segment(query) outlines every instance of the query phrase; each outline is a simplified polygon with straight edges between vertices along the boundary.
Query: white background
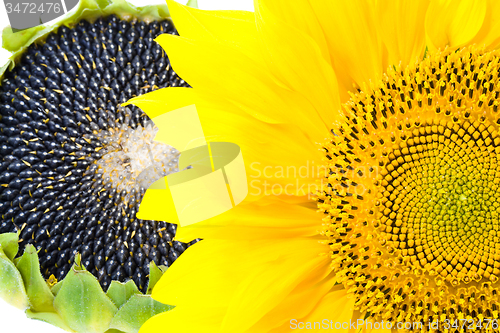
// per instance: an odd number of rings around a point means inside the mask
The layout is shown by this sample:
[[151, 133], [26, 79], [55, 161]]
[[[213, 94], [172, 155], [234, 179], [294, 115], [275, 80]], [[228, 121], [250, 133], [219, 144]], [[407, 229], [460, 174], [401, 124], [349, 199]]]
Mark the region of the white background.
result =
[[[24, 333], [32, 332], [41, 333], [63, 333], [64, 331], [53, 326], [40, 321], [27, 319], [24, 312], [13, 307], [0, 298], [0, 333], [7, 333], [15, 332]], [[226, 9], [253, 10], [253, 0], [198, 0], [199, 8], [211, 10], [216, 9]], [[0, 0], [0, 30], [9, 24], [4, 4], [4, 0]], [[164, 0], [130, 0], [128, 1], [137, 6], [144, 6], [150, 4], [163, 4]], [[2, 48], [0, 51], [0, 67], [4, 65], [11, 54]], [[175, 0], [181, 3], [186, 3], [186, 0]]]

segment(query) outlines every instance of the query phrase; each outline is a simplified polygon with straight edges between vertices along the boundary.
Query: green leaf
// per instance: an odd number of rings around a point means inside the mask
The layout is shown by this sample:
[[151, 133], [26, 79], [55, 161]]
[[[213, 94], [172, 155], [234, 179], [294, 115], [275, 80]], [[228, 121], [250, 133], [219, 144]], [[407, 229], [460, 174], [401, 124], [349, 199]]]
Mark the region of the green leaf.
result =
[[54, 307], [63, 320], [76, 332], [95, 333], [101, 333], [107, 331], [110, 323], [117, 311], [117, 307], [113, 303], [105, 294], [96, 278], [92, 274], [75, 264], [66, 276], [62, 285], [54, 301]]
[[121, 308], [122, 305], [126, 303], [133, 294], [139, 294], [140, 292], [137, 287], [134, 281], [130, 280], [125, 283], [123, 283], [116, 281], [112, 281], [110, 286], [106, 294], [113, 302], [117, 308]]
[[134, 294], [129, 300], [117, 313], [110, 324], [110, 328], [117, 329], [129, 333], [133, 333], [138, 332], [141, 326], [151, 317], [160, 313], [168, 311], [174, 308], [173, 306], [163, 304], [154, 300], [148, 295], [142, 295]]
[[196, 0], [188, 0], [188, 1], [186, 5], [186, 6], [198, 9], [198, 1]]
[[12, 305], [20, 309], [26, 309], [29, 305], [29, 303], [22, 277], [18, 270], [0, 246], [0, 297]]
[[49, 312], [34, 312], [28, 309], [26, 312], [26, 316], [29, 318], [43, 321], [60, 328], [67, 331], [72, 332], [74, 332], [63, 320], [57, 313]]
[[19, 249], [18, 240], [19, 239], [17, 233], [3, 233], [5, 234], [0, 234], [0, 245], [2, 248], [6, 256], [12, 261], [17, 254]]
[[152, 291], [155, 285], [159, 280], [163, 274], [164, 273], [152, 260], [150, 263], [149, 270], [150, 268], [149, 281], [148, 286], [146, 294], [151, 294]]
[[22, 256], [16, 265], [23, 278], [26, 289], [31, 305], [31, 310], [37, 312], [56, 312], [53, 306], [54, 296], [49, 287], [40, 273], [40, 269], [37, 252], [34, 246], [30, 244], [31, 245], [27, 245]]

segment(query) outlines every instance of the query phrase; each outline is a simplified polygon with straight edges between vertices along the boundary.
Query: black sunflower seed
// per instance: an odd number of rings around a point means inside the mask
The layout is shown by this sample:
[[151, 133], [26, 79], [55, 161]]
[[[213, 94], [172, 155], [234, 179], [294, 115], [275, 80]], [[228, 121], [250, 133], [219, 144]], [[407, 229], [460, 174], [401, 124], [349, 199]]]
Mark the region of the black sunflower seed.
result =
[[[147, 115], [134, 106], [121, 107], [120, 104], [135, 96], [163, 87], [189, 85], [172, 71], [167, 56], [152, 40], [161, 33], [176, 33], [170, 20], [148, 23], [135, 21], [127, 22], [112, 15], [92, 23], [82, 20], [74, 28], [62, 27], [47, 37], [45, 43], [31, 45], [13, 70], [6, 73], [1, 83], [0, 94], [0, 233], [20, 231], [20, 253], [28, 243], [38, 248], [42, 274], [47, 278], [52, 275], [61, 280], [68, 271], [76, 253], [82, 254], [82, 262], [99, 280], [105, 290], [112, 280], [124, 281], [132, 278], [142, 291], [146, 290], [150, 262], [168, 266], [190, 245], [173, 241], [177, 226], [164, 222], [137, 219], [136, 214], [145, 189], [145, 184], [112, 172], [130, 170], [135, 158], [123, 145], [153, 131], [153, 125]], [[136, 166], [134, 170], [138, 172], [141, 166]], [[120, 143], [113, 142], [120, 136]]]

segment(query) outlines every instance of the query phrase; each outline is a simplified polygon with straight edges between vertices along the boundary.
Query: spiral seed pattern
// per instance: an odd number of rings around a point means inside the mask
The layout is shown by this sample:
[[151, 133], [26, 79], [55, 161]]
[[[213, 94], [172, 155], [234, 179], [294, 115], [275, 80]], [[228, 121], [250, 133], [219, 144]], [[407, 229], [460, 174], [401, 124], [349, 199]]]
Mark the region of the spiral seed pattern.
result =
[[[188, 85], [173, 72], [166, 55], [153, 39], [161, 33], [176, 33], [170, 20], [147, 23], [136, 20], [124, 21], [113, 15], [91, 23], [83, 20], [70, 27], [62, 26], [55, 32], [49, 34], [44, 42], [31, 45], [13, 70], [6, 73], [0, 85], [0, 232], [20, 232], [20, 251], [28, 244], [34, 244], [38, 251], [42, 273], [47, 279], [52, 275], [61, 280], [70, 268], [76, 253], [82, 254], [82, 264], [99, 279], [105, 290], [112, 280], [124, 281], [132, 278], [143, 292], [147, 287], [150, 261], [168, 266], [190, 245], [174, 241], [176, 226], [165, 222], [137, 219], [136, 214], [147, 186], [162, 175], [177, 171], [177, 151], [172, 147], [151, 141], [157, 129], [148, 117], [139, 109], [133, 106], [121, 107], [122, 103], [135, 96], [163, 87]], [[150, 168], [157, 163], [160, 167]]]

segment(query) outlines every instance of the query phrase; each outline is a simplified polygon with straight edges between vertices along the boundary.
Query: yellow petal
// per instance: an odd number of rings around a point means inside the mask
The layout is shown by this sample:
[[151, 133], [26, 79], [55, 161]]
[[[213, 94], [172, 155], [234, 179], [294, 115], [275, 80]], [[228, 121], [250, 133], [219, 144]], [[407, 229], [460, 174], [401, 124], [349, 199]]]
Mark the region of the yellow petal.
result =
[[488, 5], [485, 16], [483, 24], [480, 30], [473, 40], [469, 43], [488, 47], [491, 49], [497, 48], [500, 43], [500, 2], [496, 0], [488, 0]]
[[139, 333], [179, 332], [186, 333], [215, 333], [220, 331], [220, 326], [225, 312], [225, 308], [206, 308], [193, 306], [189, 307], [181, 306], [169, 311], [157, 315], [151, 318], [140, 328]]
[[169, 10], [179, 34], [184, 37], [215, 41], [226, 43], [243, 51], [247, 54], [257, 54], [251, 51], [255, 49], [259, 43], [255, 23], [255, 17], [254, 13], [245, 11], [223, 10], [201, 10], [182, 5], [177, 2], [172, 0], [167, 1]]
[[152, 293], [153, 298], [165, 304], [171, 304], [177, 306], [189, 306], [193, 304], [210, 308], [227, 306], [241, 281], [247, 276], [248, 272], [258, 270], [267, 262], [274, 260], [280, 255], [279, 246], [271, 248], [276, 251], [264, 255], [262, 249], [252, 248], [251, 244], [260, 245], [262, 243], [253, 243], [242, 241], [203, 240], [187, 249], [182, 255], [182, 260], [176, 260], [155, 286]]
[[[319, 126], [323, 124], [327, 130], [331, 128], [334, 120], [338, 119], [340, 105], [335, 75], [332, 70], [324, 36], [317, 21], [306, 22], [315, 35], [314, 39], [290, 25], [278, 23], [279, 19], [263, 6], [257, 7], [266, 13], [266, 24], [259, 29], [267, 30], [258, 37], [252, 13], [243, 12], [207, 11], [195, 10], [169, 0], [169, 5], [175, 23], [183, 37], [188, 37], [190, 40], [180, 40], [168, 35], [160, 36], [157, 40], [167, 51], [176, 72], [197, 89], [208, 87], [222, 96], [227, 86], [240, 90], [236, 93], [229, 91], [224, 95], [236, 99], [235, 103], [238, 108], [248, 100], [253, 107], [249, 112], [263, 111], [260, 119], [270, 122], [289, 120], [289, 116], [295, 112], [304, 115], [302, 121]], [[309, 18], [315, 18], [312, 10], [308, 4], [304, 13]], [[287, 6], [289, 15], [296, 17], [298, 13], [291, 10], [297, 6]], [[268, 117], [277, 112], [284, 114], [277, 118]], [[267, 69], [263, 60], [262, 50], [267, 63], [271, 65]], [[206, 61], [201, 67], [197, 69], [197, 62]], [[263, 42], [265, 47], [264, 51], [258, 42]], [[208, 78], [217, 82], [206, 82], [207, 74]], [[215, 84], [224, 84], [216, 90]], [[293, 50], [284, 49], [288, 44]], [[178, 58], [175, 52], [183, 52]], [[262, 100], [268, 103], [254, 104]], [[272, 104], [281, 99], [281, 104]], [[268, 94], [266, 90], [276, 93]], [[249, 79], [248, 74], [255, 76]], [[270, 73], [275, 75], [279, 83]], [[267, 54], [266, 48], [271, 48]], [[242, 82], [247, 84], [241, 87]], [[206, 84], [201, 84], [202, 79]], [[284, 11], [274, 10], [280, 13]]]
[[428, 9], [426, 16], [425, 26], [428, 40], [433, 48], [439, 48], [443, 49], [447, 46], [457, 48], [467, 44], [477, 35], [481, 28], [485, 18], [487, 7], [487, 0], [432, 0]]
[[306, 196], [316, 192], [319, 188], [318, 180], [325, 176], [326, 170], [322, 161], [323, 157], [315, 143], [324, 141], [324, 132], [317, 133], [311, 137], [299, 127], [294, 125], [278, 125], [262, 123], [251, 117], [241, 114], [236, 114], [211, 108], [204, 108], [200, 105], [200, 117], [208, 141], [223, 141], [232, 142], [240, 146], [245, 163], [249, 188], [249, 200], [253, 197], [288, 195]]
[[400, 65], [404, 68], [411, 62], [423, 57], [425, 49], [425, 17], [427, 8], [429, 4], [429, 0], [381, 0], [377, 2], [377, 27], [388, 54], [387, 66]]
[[325, 176], [321, 152], [315, 147], [315, 142], [322, 142], [326, 136], [326, 131], [315, 131], [304, 124], [300, 126], [293, 124], [271, 124], [260, 121], [235, 107], [222, 97], [214, 96], [209, 93], [203, 93], [196, 89], [182, 88], [168, 88], [155, 91], [133, 99], [130, 102], [138, 106], [151, 117], [170, 110], [195, 103], [198, 111], [205, 136], [208, 141], [223, 141], [232, 142], [240, 146], [245, 163], [249, 184], [249, 199], [258, 198], [264, 195], [296, 195], [303, 196], [316, 191], [320, 187], [315, 181]]
[[[208, 239], [200, 242], [188, 248], [182, 255], [182, 259], [175, 262], [162, 277], [153, 290], [152, 297], [160, 302], [177, 306], [189, 306], [195, 302], [198, 306], [211, 307], [220, 307], [227, 306], [251, 272], [261, 272], [269, 263], [281, 258], [289, 259], [291, 253], [301, 250], [301, 256], [315, 262], [312, 258], [317, 257], [322, 253], [327, 253], [329, 249], [327, 245], [318, 244], [317, 240], [311, 239], [260, 241], [213, 240]], [[281, 274], [288, 274], [289, 269], [281, 272], [276, 272], [277, 276]], [[323, 255], [322, 260], [327, 257]]]
[[191, 226], [182, 227], [177, 230], [176, 239], [187, 242], [196, 238], [209, 239], [240, 239], [245, 240], [297, 238], [318, 235], [321, 227], [318, 223], [319, 219], [316, 204], [304, 198], [297, 198], [290, 196], [268, 196], [253, 202], [244, 202], [232, 209], [218, 216]]
[[199, 103], [199, 100], [196, 92], [193, 88], [177, 87], [159, 89], [133, 98], [122, 104], [124, 106], [131, 104], [135, 105], [142, 109], [151, 119], [167, 112], [181, 108], [190, 105]]
[[[349, 322], [352, 320], [354, 312], [354, 300], [348, 296], [342, 285], [336, 285], [329, 293], [325, 294], [308, 315], [303, 317], [289, 317], [287, 322], [280, 326], [268, 331], [271, 333], [280, 333], [300, 331], [313, 332], [319, 332], [323, 331], [334, 332], [358, 332], [358, 330], [350, 331]], [[344, 322], [344, 329], [340, 326], [337, 327], [340, 329], [335, 329], [335, 323], [342, 325]]]
[[[215, 94], [226, 97], [230, 100], [236, 100], [247, 108], [263, 104], [266, 99], [272, 103], [279, 100], [275, 90], [271, 88], [275, 85], [264, 69], [247, 56], [226, 45], [184, 38], [167, 34], [163, 34], [155, 39], [167, 51], [171, 63], [175, 71], [185, 80], [198, 91], [210, 90]], [[259, 115], [261, 120], [268, 122], [279, 122], [276, 118], [263, 114], [258, 107], [254, 113]]]
[[234, 332], [247, 330], [266, 314], [282, 302], [290, 292], [310, 274], [314, 274], [323, 267], [330, 264], [329, 251], [329, 246], [314, 240], [298, 240], [282, 242], [280, 247], [282, 255], [273, 262], [269, 262], [260, 270], [252, 269], [238, 287], [233, 297], [224, 320], [221, 332]]
[[305, 114], [316, 122], [323, 122], [327, 130], [331, 128], [333, 123], [340, 120], [340, 103], [336, 78], [330, 63], [325, 60], [325, 52], [321, 50], [315, 40], [295, 27], [279, 19], [267, 6], [265, 2], [256, 2], [256, 20], [259, 33], [259, 37], [262, 42], [264, 50], [264, 58], [267, 63], [269, 71], [279, 80], [282, 85], [304, 97], [312, 106], [311, 110], [305, 109], [296, 111]]
[[331, 128], [330, 123], [327, 127], [308, 99], [300, 94], [284, 87], [273, 77], [267, 69], [244, 54], [226, 44], [216, 43], [163, 34], [156, 39], [168, 54], [174, 70], [200, 93], [211, 94], [232, 104], [234, 109], [240, 109], [265, 122], [294, 124], [308, 129], [309, 133], [324, 133]]
[[279, 86], [266, 70], [241, 53], [226, 45], [209, 43], [202, 41], [195, 41], [180, 37], [164, 34], [157, 38], [158, 42], [167, 50], [174, 69], [199, 92], [219, 96], [220, 100], [226, 100], [233, 105], [233, 109], [241, 109], [251, 115], [265, 122], [274, 123], [291, 123], [300, 124], [316, 132], [325, 130], [324, 124], [311, 117], [306, 117], [311, 107], [306, 100]]
[[[267, 15], [272, 15], [274, 20], [278, 21], [282, 24], [286, 25], [291, 30], [283, 32], [292, 38], [297, 32], [304, 33], [314, 40], [315, 43], [319, 48], [323, 57], [327, 63], [331, 65], [331, 57], [326, 40], [326, 37], [309, 1], [307, 0], [295, 0], [292, 6], [288, 0], [262, 0], [256, 5], [258, 6], [257, 10], [263, 10], [267, 11]], [[294, 43], [298, 47], [302, 46], [298, 40], [294, 41]]]
[[310, 2], [325, 34], [339, 84], [342, 88], [341, 93], [342, 101], [348, 100], [347, 92], [352, 90], [354, 83], [362, 87], [364, 83], [375, 82], [381, 78], [385, 69], [383, 61], [382, 45], [374, 28], [375, 24], [374, 17], [374, 8], [368, 0], [320, 0]]
[[332, 269], [326, 264], [322, 271], [320, 270], [314, 274], [310, 274], [309, 278], [300, 284], [275, 308], [264, 316], [257, 324], [252, 327], [250, 331], [260, 332], [269, 330], [283, 326], [289, 328], [291, 318], [300, 318], [304, 317], [311, 312], [334, 285], [335, 283], [334, 273], [330, 273]]
[[341, 285], [333, 288], [334, 289], [322, 299], [311, 313], [302, 319], [303, 322], [319, 322], [326, 318], [330, 320], [334, 323], [342, 323], [344, 327], [334, 331], [337, 332], [349, 332], [349, 324], [353, 316], [354, 310], [354, 299], [351, 295], [347, 294], [346, 290]]

